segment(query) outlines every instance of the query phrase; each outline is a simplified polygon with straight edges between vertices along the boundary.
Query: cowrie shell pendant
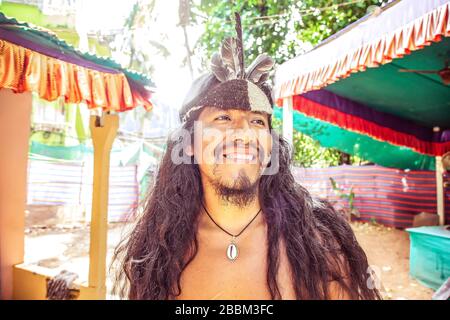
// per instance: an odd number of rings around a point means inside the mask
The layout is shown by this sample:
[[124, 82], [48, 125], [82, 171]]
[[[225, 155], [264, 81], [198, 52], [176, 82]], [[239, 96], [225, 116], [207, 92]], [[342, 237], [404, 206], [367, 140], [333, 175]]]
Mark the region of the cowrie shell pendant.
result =
[[227, 256], [230, 261], [234, 261], [237, 259], [239, 252], [238, 248], [235, 242], [235, 238], [234, 236], [230, 244], [227, 249]]

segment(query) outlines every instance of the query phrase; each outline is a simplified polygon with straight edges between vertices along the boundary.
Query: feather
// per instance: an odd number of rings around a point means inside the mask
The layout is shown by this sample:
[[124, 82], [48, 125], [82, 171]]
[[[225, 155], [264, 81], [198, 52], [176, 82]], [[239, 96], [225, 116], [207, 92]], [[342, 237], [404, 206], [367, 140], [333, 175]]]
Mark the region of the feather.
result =
[[221, 53], [222, 59], [224, 63], [230, 70], [233, 75], [237, 75], [239, 70], [239, 59], [237, 53], [237, 42], [235, 38], [229, 37], [223, 41], [223, 43], [221, 49]]
[[225, 65], [220, 54], [217, 52], [213, 54], [211, 61], [211, 69], [213, 73], [220, 82], [224, 82], [228, 80], [230, 76], [230, 72]]
[[243, 47], [242, 32], [242, 28], [240, 16], [238, 12], [235, 12], [235, 26], [237, 38], [236, 43], [237, 41], [237, 53], [239, 64], [239, 68], [236, 72], [237, 78], [242, 79], [244, 79], [245, 72], [244, 67], [244, 59], [243, 54], [244, 50]]
[[255, 84], [259, 85], [265, 83], [269, 78], [269, 72], [265, 72], [267, 73], [263, 73], [260, 78], [258, 82]]
[[[253, 83], [257, 83], [266, 81], [268, 78], [268, 74], [274, 64], [274, 62], [272, 58], [265, 54], [262, 54], [257, 57], [247, 69], [246, 72], [246, 79], [253, 82]], [[260, 81], [263, 76], [264, 80]]]
[[242, 27], [239, 13], [235, 12], [235, 23], [237, 38], [229, 37], [224, 40], [221, 47], [221, 52], [214, 54], [211, 60], [211, 67], [212, 71], [218, 80], [222, 82], [233, 79], [246, 79], [256, 84], [260, 84], [266, 81], [269, 77], [269, 72], [275, 63], [272, 58], [265, 54], [259, 55], [249, 67], [245, 71], [244, 66], [244, 56], [242, 34]]

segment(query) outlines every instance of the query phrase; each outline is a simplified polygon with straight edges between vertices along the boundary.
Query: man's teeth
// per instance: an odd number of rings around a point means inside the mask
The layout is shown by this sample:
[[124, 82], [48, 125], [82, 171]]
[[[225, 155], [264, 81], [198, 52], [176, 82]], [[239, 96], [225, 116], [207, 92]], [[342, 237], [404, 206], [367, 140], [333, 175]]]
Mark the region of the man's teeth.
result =
[[253, 155], [239, 154], [229, 154], [224, 156], [229, 159], [246, 160], [253, 160], [254, 156]]

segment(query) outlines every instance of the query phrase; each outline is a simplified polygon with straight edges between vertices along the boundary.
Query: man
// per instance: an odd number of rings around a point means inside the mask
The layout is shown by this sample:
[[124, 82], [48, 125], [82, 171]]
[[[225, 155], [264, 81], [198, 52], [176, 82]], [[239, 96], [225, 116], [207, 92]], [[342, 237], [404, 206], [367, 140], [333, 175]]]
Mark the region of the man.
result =
[[366, 256], [358, 244], [348, 223], [327, 202], [313, 199], [305, 189], [295, 182], [289, 168], [290, 160], [289, 148], [284, 141], [271, 131], [272, 98], [266, 81], [274, 60], [263, 54], [244, 70], [240, 17], [236, 15], [237, 38], [226, 38], [220, 54], [212, 56], [211, 72], [195, 81], [181, 110], [182, 127], [174, 139], [170, 139], [156, 178], [140, 217], [135, 227], [115, 253], [122, 259], [117, 285], [120, 295], [132, 299], [379, 299], [379, 292], [372, 286]]

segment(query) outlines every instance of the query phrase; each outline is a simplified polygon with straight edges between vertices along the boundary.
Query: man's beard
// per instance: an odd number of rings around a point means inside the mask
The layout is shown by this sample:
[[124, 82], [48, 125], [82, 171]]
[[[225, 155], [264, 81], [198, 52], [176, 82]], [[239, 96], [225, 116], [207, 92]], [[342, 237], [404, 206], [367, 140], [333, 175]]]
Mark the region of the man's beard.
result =
[[234, 182], [231, 186], [223, 184], [219, 179], [210, 180], [211, 184], [213, 187], [217, 195], [221, 196], [221, 199], [233, 205], [243, 208], [250, 204], [256, 197], [257, 193], [258, 180], [252, 183], [247, 175], [244, 170], [240, 170], [238, 178]]

